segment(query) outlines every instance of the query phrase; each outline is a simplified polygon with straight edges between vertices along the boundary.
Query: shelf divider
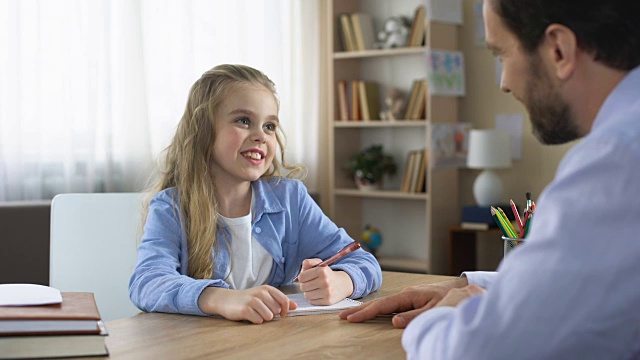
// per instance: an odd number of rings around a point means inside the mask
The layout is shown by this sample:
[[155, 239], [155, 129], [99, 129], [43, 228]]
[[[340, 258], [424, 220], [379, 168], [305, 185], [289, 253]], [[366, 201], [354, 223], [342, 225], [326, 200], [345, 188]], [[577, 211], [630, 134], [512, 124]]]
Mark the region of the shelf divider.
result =
[[428, 194], [424, 193], [412, 193], [402, 192], [398, 190], [370, 190], [365, 191], [357, 189], [352, 189], [338, 188], [333, 192], [338, 196], [345, 196], [367, 198], [383, 198], [388, 199], [411, 200], [418, 200], [423, 201], [429, 199]]

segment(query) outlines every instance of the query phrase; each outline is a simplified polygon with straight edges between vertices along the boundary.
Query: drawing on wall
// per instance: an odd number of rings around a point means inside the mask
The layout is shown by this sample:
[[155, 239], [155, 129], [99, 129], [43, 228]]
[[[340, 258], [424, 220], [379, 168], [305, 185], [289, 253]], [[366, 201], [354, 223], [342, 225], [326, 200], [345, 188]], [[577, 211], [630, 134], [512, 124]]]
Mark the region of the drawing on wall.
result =
[[466, 166], [466, 161], [468, 149], [468, 138], [471, 127], [471, 123], [459, 123], [437, 124], [435, 123], [431, 125], [431, 143], [430, 153], [432, 157], [431, 163], [433, 168], [450, 167], [462, 167]]
[[427, 53], [427, 66], [429, 90], [432, 95], [465, 96], [464, 58], [463, 53], [458, 51], [430, 50]]

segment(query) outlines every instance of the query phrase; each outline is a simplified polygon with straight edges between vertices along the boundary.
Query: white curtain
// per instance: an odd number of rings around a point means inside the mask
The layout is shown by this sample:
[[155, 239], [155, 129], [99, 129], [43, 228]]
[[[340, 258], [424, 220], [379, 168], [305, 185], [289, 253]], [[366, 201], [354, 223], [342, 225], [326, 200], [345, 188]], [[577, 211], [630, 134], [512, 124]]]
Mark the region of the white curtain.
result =
[[143, 189], [159, 152], [167, 146], [183, 111], [190, 85], [205, 71], [220, 63], [241, 63], [261, 69], [275, 82], [281, 101], [280, 119], [288, 138], [287, 161], [307, 166], [311, 172], [306, 184], [315, 191], [318, 164], [319, 30], [318, 2], [289, 0], [197, 1], [171, 0], [0, 0], [0, 200], [48, 199], [61, 192], [136, 191]]

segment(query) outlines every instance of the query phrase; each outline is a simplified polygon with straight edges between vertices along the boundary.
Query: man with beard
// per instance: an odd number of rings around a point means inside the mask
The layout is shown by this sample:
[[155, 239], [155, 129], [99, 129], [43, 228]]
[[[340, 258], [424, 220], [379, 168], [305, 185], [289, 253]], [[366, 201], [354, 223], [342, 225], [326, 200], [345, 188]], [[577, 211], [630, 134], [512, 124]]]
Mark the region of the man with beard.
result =
[[640, 200], [640, 34], [640, 0], [485, 0], [483, 7], [487, 45], [503, 63], [501, 90], [511, 93], [527, 107], [535, 136], [545, 144], [559, 144], [585, 137], [565, 155], [555, 177], [539, 198], [535, 217], [525, 245], [512, 252], [500, 265], [497, 273], [469, 273], [446, 286], [411, 287], [398, 294], [376, 300], [339, 314], [350, 322], [361, 322], [381, 314], [395, 313], [393, 326], [405, 329], [402, 341], [409, 358], [494, 359], [640, 359]]

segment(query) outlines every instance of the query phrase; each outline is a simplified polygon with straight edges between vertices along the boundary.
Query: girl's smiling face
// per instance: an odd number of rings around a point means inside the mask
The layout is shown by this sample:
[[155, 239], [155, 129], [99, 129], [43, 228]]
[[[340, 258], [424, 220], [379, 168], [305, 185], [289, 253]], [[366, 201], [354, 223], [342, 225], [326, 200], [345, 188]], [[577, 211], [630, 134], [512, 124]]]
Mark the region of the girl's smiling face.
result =
[[273, 93], [263, 86], [251, 84], [234, 85], [218, 110], [215, 122], [214, 142], [212, 158], [212, 167], [217, 182], [232, 186], [257, 180], [270, 168], [276, 152], [277, 146], [276, 130], [279, 123], [278, 116], [278, 106]]

